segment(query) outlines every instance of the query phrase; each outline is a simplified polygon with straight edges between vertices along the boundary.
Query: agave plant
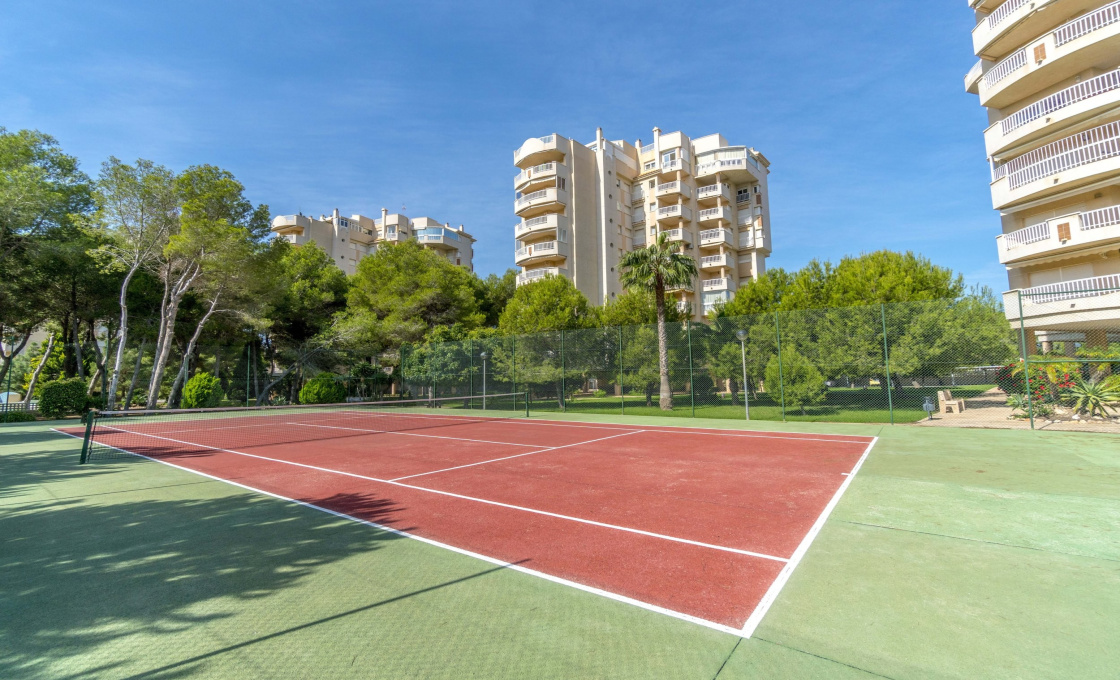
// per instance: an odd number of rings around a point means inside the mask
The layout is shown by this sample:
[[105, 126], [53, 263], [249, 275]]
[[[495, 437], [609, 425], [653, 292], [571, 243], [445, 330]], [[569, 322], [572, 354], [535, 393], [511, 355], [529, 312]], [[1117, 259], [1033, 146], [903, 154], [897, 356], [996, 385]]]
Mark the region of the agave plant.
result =
[[1120, 401], [1120, 377], [1112, 375], [1112, 377], [1097, 381], [1088, 381], [1078, 378], [1068, 390], [1067, 396], [1074, 411], [1080, 414], [1087, 414], [1091, 417], [1098, 415], [1102, 417], [1108, 417], [1107, 410], [1115, 411], [1117, 407], [1109, 405]]

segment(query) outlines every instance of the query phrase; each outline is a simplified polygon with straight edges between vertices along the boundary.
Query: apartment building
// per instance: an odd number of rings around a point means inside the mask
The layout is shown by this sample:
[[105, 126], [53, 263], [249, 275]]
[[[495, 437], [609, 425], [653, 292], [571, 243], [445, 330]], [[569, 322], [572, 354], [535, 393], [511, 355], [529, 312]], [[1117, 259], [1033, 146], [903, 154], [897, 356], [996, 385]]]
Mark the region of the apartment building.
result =
[[972, 32], [974, 49], [979, 61], [965, 77], [966, 90], [978, 95], [990, 118], [983, 138], [990, 164], [992, 204], [1002, 217], [1002, 233], [997, 239], [999, 261], [1007, 267], [1009, 290], [1004, 297], [1007, 316], [1018, 327], [1021, 302], [1029, 350], [1050, 350], [1052, 342], [1061, 341], [1068, 352], [1081, 342], [1095, 348], [1120, 339], [1120, 292], [1109, 292], [1120, 287], [1120, 2], [1103, 0], [969, 0], [978, 20]]
[[617, 265], [625, 252], [642, 247], [663, 232], [696, 260], [700, 274], [691, 286], [670, 292], [679, 309], [691, 309], [696, 320], [702, 318], [720, 303], [731, 299], [738, 287], [763, 273], [771, 242], [767, 181], [769, 161], [753, 148], [733, 145], [719, 133], [692, 139], [681, 132], [663, 133], [656, 127], [650, 143], [606, 140], [600, 127], [593, 142], [585, 145], [557, 134], [527, 140], [514, 153], [516, 195], [514, 209], [520, 220], [515, 227], [515, 264], [519, 267], [518, 286], [550, 274], [566, 277], [595, 304], [603, 304], [623, 293]]
[[427, 217], [409, 218], [403, 214], [389, 213], [383, 207], [380, 218], [374, 219], [362, 215], [342, 216], [336, 208], [330, 216], [322, 215], [317, 219], [302, 214], [277, 216], [273, 219], [271, 229], [276, 234], [294, 244], [299, 245], [312, 241], [328, 253], [340, 268], [351, 276], [356, 272], [357, 263], [364, 257], [375, 252], [379, 244], [415, 239], [424, 247], [433, 251], [455, 264], [473, 271], [473, 246], [475, 239], [463, 229], [462, 225], [456, 228]]

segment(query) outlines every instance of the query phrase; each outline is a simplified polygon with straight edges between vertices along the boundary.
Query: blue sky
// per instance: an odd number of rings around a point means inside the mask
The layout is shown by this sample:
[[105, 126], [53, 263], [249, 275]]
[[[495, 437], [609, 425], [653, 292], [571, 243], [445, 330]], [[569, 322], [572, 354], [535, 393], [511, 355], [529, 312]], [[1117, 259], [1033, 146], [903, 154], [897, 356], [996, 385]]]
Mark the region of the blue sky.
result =
[[971, 14], [964, 0], [834, 0], [706, 2], [331, 2], [54, 2], [46, 0], [6, 7], [2, 20], [6, 35], [27, 38], [0, 42], [0, 126], [36, 128], [52, 134], [94, 174], [105, 157], [149, 158], [178, 170], [195, 163], [214, 163], [235, 172], [255, 202], [267, 202], [275, 213], [378, 213], [381, 207], [463, 224], [477, 237], [476, 268], [483, 275], [513, 266], [512, 152], [528, 137], [556, 132], [587, 143], [601, 124], [610, 139], [649, 140], [654, 126], [696, 137], [720, 131], [734, 143], [755, 146], [771, 160], [772, 267], [798, 268], [812, 258], [829, 259], [884, 248], [916, 251], [998, 291], [1007, 283], [993, 243], [1000, 223], [990, 204], [982, 136], [986, 118], [975, 97], [963, 92], [962, 77], [975, 60], [970, 51]]

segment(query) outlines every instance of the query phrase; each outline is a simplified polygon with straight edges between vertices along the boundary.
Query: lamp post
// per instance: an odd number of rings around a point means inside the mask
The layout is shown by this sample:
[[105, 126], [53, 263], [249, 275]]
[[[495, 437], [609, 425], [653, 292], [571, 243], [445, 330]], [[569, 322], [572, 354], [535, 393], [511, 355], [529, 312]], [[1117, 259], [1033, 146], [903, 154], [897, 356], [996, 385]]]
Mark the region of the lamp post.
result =
[[483, 406], [483, 410], [486, 410], [486, 381], [487, 365], [488, 353], [484, 351], [480, 353], [480, 357], [483, 363], [482, 370], [482, 386]]
[[745, 415], [746, 420], [750, 421], [749, 410], [749, 403], [747, 387], [747, 375], [745, 357], [745, 343], [748, 333], [745, 329], [741, 329], [736, 332], [736, 336], [739, 340], [741, 344], [742, 367], [743, 375], [743, 380], [742, 385]]

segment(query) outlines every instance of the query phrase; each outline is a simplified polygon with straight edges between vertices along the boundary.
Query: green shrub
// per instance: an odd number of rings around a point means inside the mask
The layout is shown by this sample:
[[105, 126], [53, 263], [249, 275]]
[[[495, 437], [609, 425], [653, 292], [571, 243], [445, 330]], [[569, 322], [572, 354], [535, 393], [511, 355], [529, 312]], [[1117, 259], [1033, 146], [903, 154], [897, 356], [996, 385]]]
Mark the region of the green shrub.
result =
[[220, 384], [220, 379], [206, 372], [200, 372], [188, 380], [184, 387], [181, 404], [183, 408], [211, 408], [219, 406], [223, 395]]
[[806, 405], [820, 404], [825, 399], [827, 390], [823, 376], [808, 358], [791, 348], [782, 348], [780, 363], [778, 355], [772, 355], [765, 369], [766, 390], [776, 399], [783, 393], [786, 406], [793, 408], [799, 408], [804, 416]]
[[593, 396], [597, 398], [605, 398], [607, 395], [606, 391], [601, 389], [597, 389], [593, 391]]
[[48, 382], [43, 385], [38, 406], [40, 412], [45, 418], [54, 419], [65, 416], [84, 412], [87, 407], [86, 382], [80, 378], [73, 378]]
[[37, 420], [37, 412], [24, 410], [20, 410], [13, 410], [6, 413], [0, 413], [0, 423], [4, 423], [33, 422]]
[[304, 404], [321, 404], [340, 403], [345, 401], [347, 395], [345, 386], [338, 380], [336, 375], [329, 373], [321, 373], [306, 383], [300, 391], [299, 396], [300, 402]]

